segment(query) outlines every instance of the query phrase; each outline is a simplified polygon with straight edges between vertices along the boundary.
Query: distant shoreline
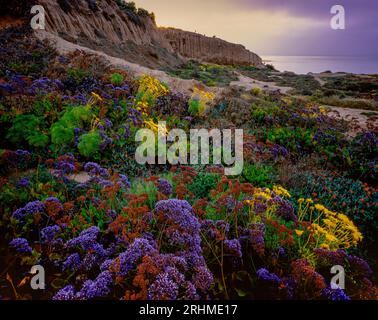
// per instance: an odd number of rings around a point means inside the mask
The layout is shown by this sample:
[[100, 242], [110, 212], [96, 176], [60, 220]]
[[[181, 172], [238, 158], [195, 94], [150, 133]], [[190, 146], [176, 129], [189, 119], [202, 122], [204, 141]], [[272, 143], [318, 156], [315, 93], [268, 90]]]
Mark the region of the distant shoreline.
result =
[[282, 72], [288, 71], [289, 72], [293, 72], [297, 74], [304, 74], [313, 73], [317, 74], [324, 73], [332, 73], [336, 74], [341, 73], [350, 73], [358, 75], [371, 75], [378, 74], [378, 56], [267, 56], [261, 55], [264, 64], [271, 64], [278, 70]]

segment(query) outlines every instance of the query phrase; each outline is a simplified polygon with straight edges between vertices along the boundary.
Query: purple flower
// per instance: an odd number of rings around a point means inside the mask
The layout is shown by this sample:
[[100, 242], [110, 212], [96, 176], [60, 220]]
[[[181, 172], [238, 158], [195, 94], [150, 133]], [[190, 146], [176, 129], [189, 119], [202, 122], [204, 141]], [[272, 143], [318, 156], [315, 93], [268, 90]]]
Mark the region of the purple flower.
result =
[[41, 238], [43, 243], [48, 243], [53, 244], [55, 238], [57, 234], [58, 233], [59, 233], [61, 229], [60, 228], [58, 225], [53, 225], [55, 226], [50, 226], [46, 227], [41, 230]]
[[164, 179], [158, 179], [157, 181], [158, 185], [157, 187], [159, 192], [167, 196], [171, 195], [172, 193], [172, 186], [168, 180]]
[[108, 271], [103, 271], [103, 272], [99, 274], [95, 280], [86, 280], [82, 288], [76, 295], [77, 298], [81, 300], [91, 299], [96, 298], [103, 297], [107, 296], [110, 292], [110, 288], [109, 287], [112, 283], [113, 281], [111, 273]]
[[197, 293], [197, 291], [193, 283], [189, 281], [186, 281], [182, 286], [184, 292], [182, 297], [180, 297], [184, 300], [199, 300], [200, 298], [200, 297]]
[[53, 296], [52, 300], [74, 300], [75, 298], [75, 290], [73, 286], [71, 285], [67, 285], [67, 286], [58, 291], [57, 294]]
[[127, 250], [119, 255], [118, 258], [114, 259], [111, 266], [117, 266], [117, 275], [125, 276], [130, 270], [134, 268], [136, 263], [145, 256], [150, 255], [153, 253], [157, 252], [156, 247], [151, 244], [147, 239], [141, 238], [137, 238], [128, 248]]
[[241, 245], [238, 239], [234, 239], [232, 240], [225, 240], [224, 243], [225, 252], [234, 256], [242, 258]]
[[96, 241], [98, 235], [100, 231], [98, 227], [94, 226], [91, 227], [81, 232], [79, 236], [70, 240], [66, 243], [66, 247], [69, 248], [80, 245], [84, 250], [89, 250]]
[[173, 280], [168, 273], [162, 273], [164, 274], [159, 274], [153, 284], [150, 286], [147, 298], [150, 300], [174, 300], [176, 299], [178, 295], [179, 287], [177, 283], [173, 281]]
[[368, 263], [363, 259], [359, 257], [355, 256], [348, 256], [348, 260], [350, 267], [354, 274], [357, 274], [361, 276], [369, 278], [373, 272]]
[[193, 276], [193, 282], [196, 288], [204, 292], [205, 292], [210, 289], [211, 285], [213, 284], [214, 280], [212, 273], [210, 272], [206, 266], [202, 266], [195, 269], [195, 272]]
[[18, 181], [17, 186], [19, 188], [27, 188], [30, 184], [30, 182], [28, 178], [22, 178]]
[[297, 217], [294, 212], [294, 209], [291, 203], [287, 200], [281, 199], [283, 198], [276, 196], [278, 197], [273, 198], [272, 200], [277, 207], [276, 214], [281, 217], [287, 221], [297, 221]]
[[275, 144], [272, 149], [271, 151], [275, 159], [282, 157], [286, 158], [289, 154], [288, 150], [284, 147], [280, 145], [276, 144]]
[[12, 217], [18, 220], [21, 220], [28, 215], [32, 215], [38, 213], [43, 212], [45, 208], [45, 206], [43, 202], [37, 200], [37, 201], [30, 202], [23, 207], [24, 208], [17, 209], [17, 210], [13, 212]]
[[321, 293], [321, 296], [329, 300], [338, 301], [347, 301], [351, 300], [345, 293], [341, 288], [336, 288], [334, 289], [330, 287], [326, 287], [328, 288], [323, 289]]
[[191, 205], [185, 200], [170, 199], [168, 200], [163, 200], [156, 203], [155, 209], [157, 213], [161, 213], [164, 215], [164, 219], [167, 223], [166, 234], [171, 245], [178, 245], [180, 246], [185, 245], [193, 250], [200, 250], [200, 239], [199, 235], [200, 227], [198, 220], [195, 216]]
[[78, 253], [74, 253], [67, 257], [67, 258], [63, 263], [63, 270], [65, 270], [69, 269], [72, 271], [76, 271], [80, 268], [81, 262], [80, 256]]
[[30, 253], [32, 252], [32, 248], [29, 246], [28, 241], [24, 238], [15, 238], [8, 244], [18, 252], [21, 253]]
[[96, 176], [96, 175], [100, 176], [104, 178], [108, 178], [109, 176], [109, 174], [107, 170], [101, 167], [96, 163], [93, 162], [89, 162], [85, 164], [84, 169], [87, 172], [91, 175]]
[[281, 282], [281, 280], [276, 274], [272, 273], [270, 273], [267, 269], [263, 268], [260, 268], [256, 273], [259, 279], [270, 282], [278, 283], [277, 284]]
[[120, 174], [119, 177], [118, 182], [122, 188], [128, 189], [131, 188], [131, 184], [127, 176], [123, 174]]

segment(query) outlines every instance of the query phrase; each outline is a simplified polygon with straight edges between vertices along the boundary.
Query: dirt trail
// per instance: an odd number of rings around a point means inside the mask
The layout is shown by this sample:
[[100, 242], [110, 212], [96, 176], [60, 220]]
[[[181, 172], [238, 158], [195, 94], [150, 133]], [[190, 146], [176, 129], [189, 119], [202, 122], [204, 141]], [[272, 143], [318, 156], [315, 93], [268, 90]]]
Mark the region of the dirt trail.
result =
[[243, 75], [239, 73], [237, 73], [239, 79], [238, 81], [234, 81], [230, 83], [230, 86], [238, 86], [243, 87], [248, 90], [250, 90], [254, 88], [258, 88], [262, 90], [269, 91], [279, 91], [284, 94], [293, 89], [292, 87], [286, 87], [278, 86], [273, 82], [265, 82], [254, 79]]
[[[328, 114], [331, 117], [348, 121], [351, 123], [351, 130], [349, 133], [350, 136], [354, 136], [360, 131], [369, 129], [369, 127], [378, 126], [378, 113], [370, 110], [357, 109], [347, 108], [338, 107], [325, 105], [325, 107], [330, 110]], [[370, 114], [376, 114], [372, 116], [367, 116]]]

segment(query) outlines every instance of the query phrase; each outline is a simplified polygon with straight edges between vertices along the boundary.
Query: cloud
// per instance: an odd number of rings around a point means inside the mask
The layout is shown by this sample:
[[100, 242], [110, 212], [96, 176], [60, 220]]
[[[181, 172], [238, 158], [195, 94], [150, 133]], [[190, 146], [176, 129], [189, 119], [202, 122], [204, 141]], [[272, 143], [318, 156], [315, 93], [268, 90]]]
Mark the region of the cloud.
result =
[[[258, 54], [307, 55], [328, 54], [333, 55], [378, 53], [378, 45], [375, 40], [378, 32], [378, 1], [360, 0], [236, 0], [136, 0], [138, 6], [143, 7], [156, 13], [157, 23], [163, 26], [172, 26], [190, 31], [194, 31], [211, 36], [215, 35], [229, 41], [240, 43]], [[329, 24], [331, 16], [330, 9], [336, 2], [345, 6], [347, 18], [347, 29], [343, 31], [335, 31], [331, 29]]]

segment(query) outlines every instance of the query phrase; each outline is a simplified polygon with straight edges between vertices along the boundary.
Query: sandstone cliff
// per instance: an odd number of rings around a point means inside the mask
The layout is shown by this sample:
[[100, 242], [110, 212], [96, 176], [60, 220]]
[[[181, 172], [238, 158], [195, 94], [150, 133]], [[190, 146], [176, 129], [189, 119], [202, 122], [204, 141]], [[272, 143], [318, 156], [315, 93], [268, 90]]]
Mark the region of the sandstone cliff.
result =
[[172, 28], [166, 29], [156, 27], [153, 15], [142, 9], [137, 10], [134, 6], [127, 4], [121, 9], [116, 0], [20, 0], [14, 1], [0, 0], [3, 9], [0, 13], [1, 19], [6, 24], [10, 21], [15, 21], [22, 17], [27, 24], [30, 20], [30, 9], [33, 4], [40, 4], [45, 8], [46, 16], [46, 31], [73, 43], [145, 66], [152, 68], [167, 68], [176, 66], [183, 63], [187, 58], [222, 64], [237, 64], [258, 65], [262, 64], [261, 58], [241, 45], [233, 44], [217, 38], [210, 38], [201, 35]]
[[204, 35], [173, 28], [159, 28], [160, 31], [169, 42], [172, 47], [176, 52], [185, 57], [219, 64], [232, 64], [253, 65], [258, 66], [262, 65], [262, 60], [259, 56], [245, 48], [244, 46], [227, 42], [219, 38], [203, 36]]
[[69, 41], [125, 59], [129, 61], [141, 64], [150, 67], [170, 66], [179, 64], [182, 60], [174, 52], [169, 44], [159, 32], [153, 19], [148, 14], [142, 15], [131, 11], [121, 10], [114, 0], [103, 0], [99, 2], [87, 0], [36, 0], [39, 4], [43, 5], [46, 11], [46, 31], [54, 33]]

